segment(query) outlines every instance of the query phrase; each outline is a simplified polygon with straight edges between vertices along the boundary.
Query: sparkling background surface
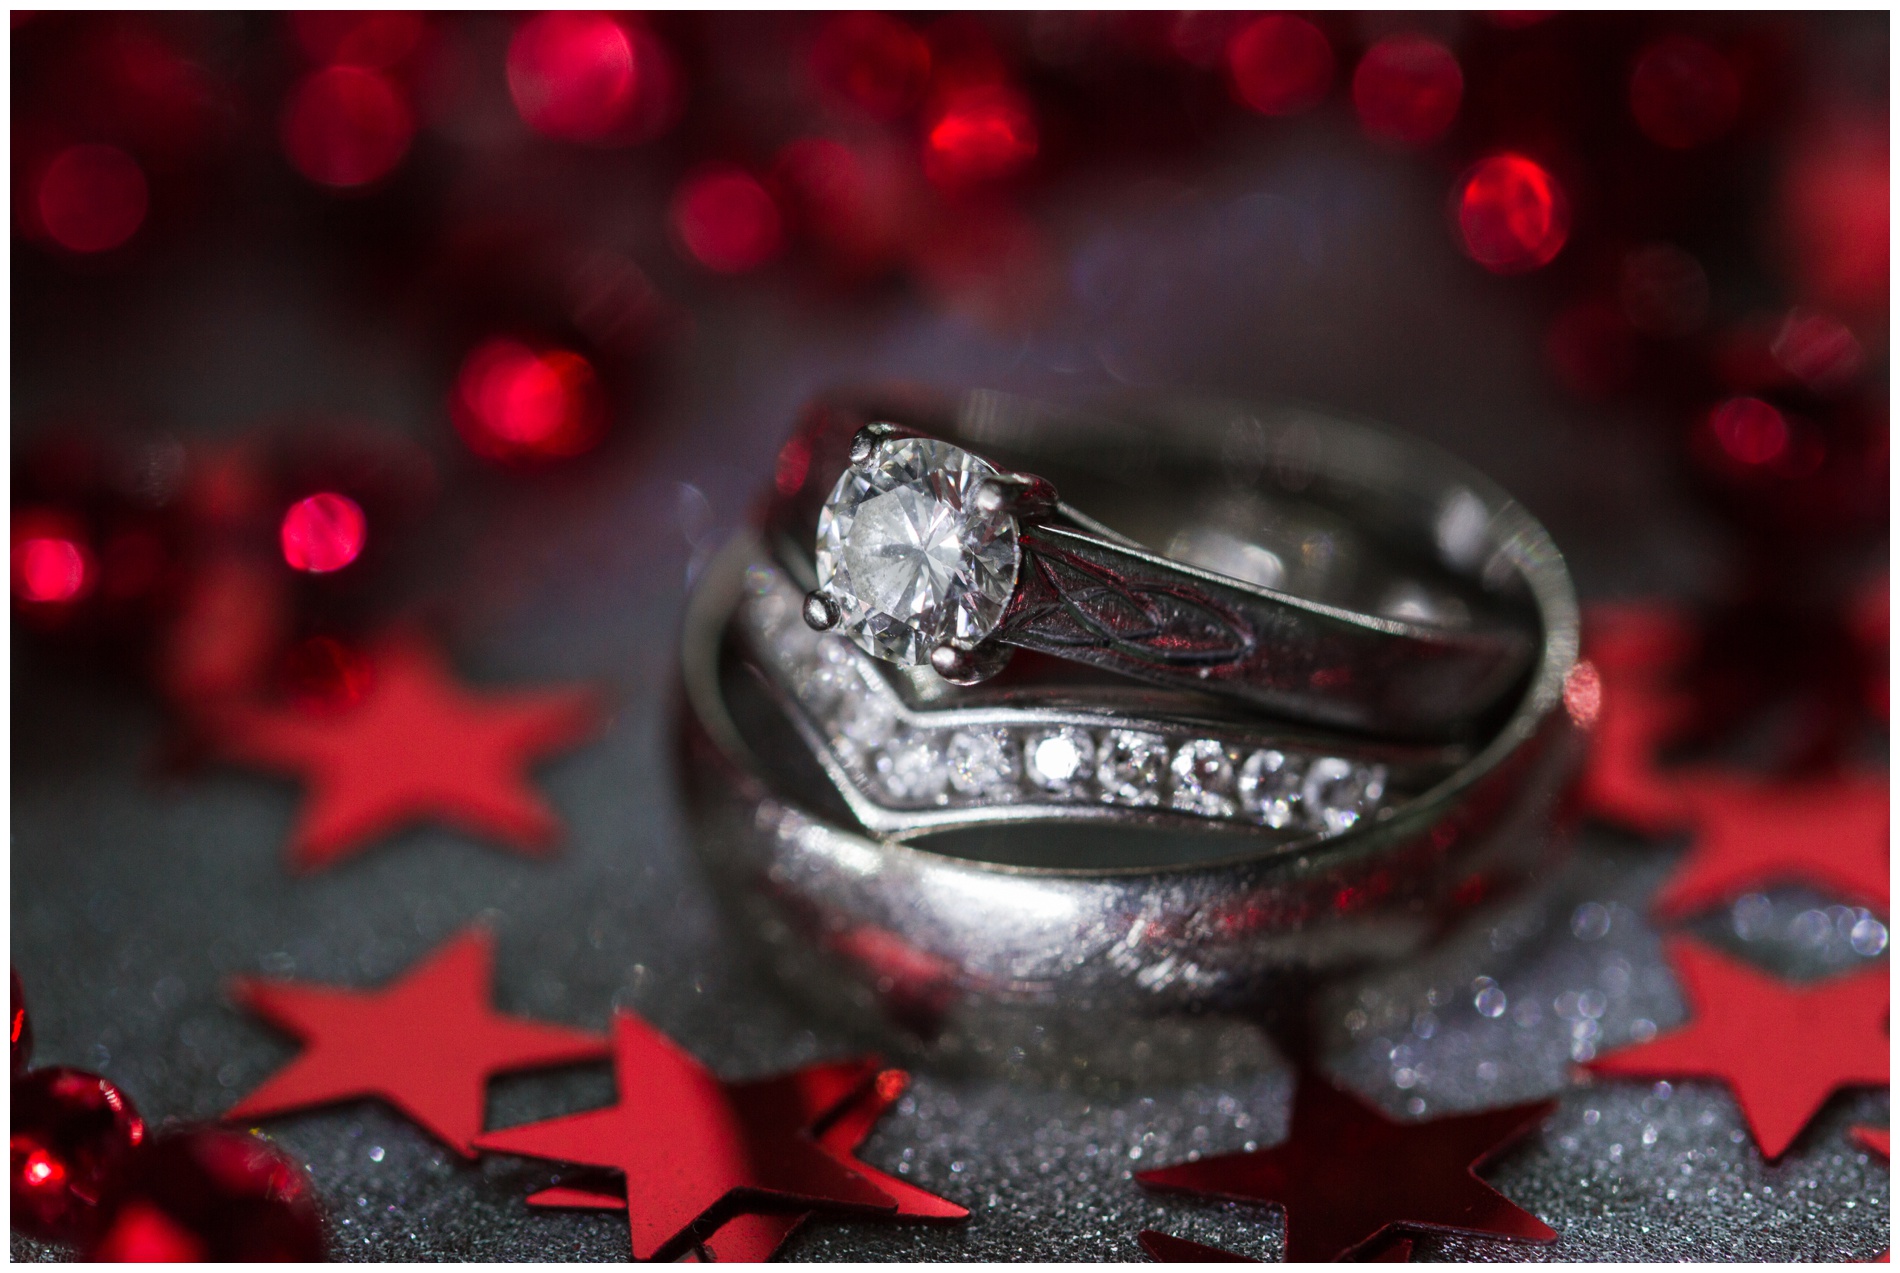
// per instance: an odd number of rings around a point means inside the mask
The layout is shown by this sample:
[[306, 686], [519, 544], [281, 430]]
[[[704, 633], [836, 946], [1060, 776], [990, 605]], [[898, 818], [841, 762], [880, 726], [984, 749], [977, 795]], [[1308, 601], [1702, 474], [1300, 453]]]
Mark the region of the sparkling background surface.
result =
[[[679, 605], [690, 572], [742, 516], [796, 404], [817, 385], [874, 374], [1051, 394], [1140, 385], [1297, 396], [1393, 421], [1447, 445], [1516, 492], [1565, 547], [1586, 598], [1702, 595], [1726, 566], [1718, 536], [1668, 485], [1660, 442], [1632, 428], [1609, 431], [1545, 385], [1511, 286], [1470, 270], [1442, 232], [1437, 189], [1411, 168], [1318, 127], [1233, 156], [1199, 186], [1103, 184], [1055, 219], [1069, 293], [1060, 311], [1032, 331], [1004, 336], [893, 301], [884, 312], [813, 316], [793, 294], [702, 299], [677, 381], [633, 439], [573, 472], [518, 484], [452, 464], [432, 531], [389, 580], [389, 609], [424, 603], [443, 621], [458, 668], [478, 684], [592, 678], [609, 686], [616, 714], [605, 740], [544, 767], [540, 780], [572, 831], [563, 855], [542, 865], [432, 829], [407, 834], [327, 873], [294, 880], [278, 864], [296, 796], [289, 786], [229, 770], [161, 780], [151, 764], [165, 724], [148, 705], [14, 651], [12, 951], [33, 1011], [38, 1060], [99, 1069], [155, 1119], [214, 1117], [293, 1053], [290, 1045], [222, 1000], [225, 979], [248, 971], [359, 985], [383, 982], [477, 916], [499, 931], [498, 1003], [505, 1009], [598, 1028], [616, 1004], [635, 1008], [730, 1078], [849, 1052], [857, 1041], [789, 1000], [735, 946], [684, 840], [671, 794], [665, 709]], [[1679, 1022], [1682, 1007], [1643, 912], [1669, 852], [1591, 829], [1540, 899], [1401, 970], [1332, 991], [1325, 1013], [1333, 1071], [1397, 1116], [1562, 1095], [1558, 1112], [1488, 1177], [1562, 1234], [1552, 1249], [1424, 1240], [1416, 1259], [1869, 1259], [1888, 1245], [1889, 1171], [1847, 1139], [1850, 1124], [1886, 1122], [1884, 1093], [1838, 1099], [1779, 1167], [1761, 1163], [1724, 1091], [1702, 1085], [1570, 1084], [1571, 1061]], [[1273, 1071], [1222, 1089], [1069, 1091], [923, 1074], [863, 1150], [866, 1159], [972, 1208], [964, 1227], [816, 1223], [787, 1250], [802, 1259], [1134, 1259], [1143, 1226], [1272, 1258], [1280, 1224], [1270, 1212], [1146, 1196], [1129, 1179], [1138, 1168], [1281, 1136], [1291, 1080]], [[259, 235], [109, 300], [80, 279], [67, 303], [16, 332], [14, 416], [29, 431], [75, 382], [108, 367], [123, 398], [176, 434], [228, 436], [271, 413], [322, 406], [443, 442], [432, 368], [393, 315], [334, 285], [322, 265]], [[531, 1213], [521, 1199], [556, 1173], [502, 1157], [467, 1166], [382, 1109], [366, 1105], [270, 1121], [267, 1131], [311, 1167], [343, 1259], [626, 1259], [620, 1217]], [[1778, 894], [1706, 919], [1704, 934], [1793, 975], [1885, 959], [1884, 936], [1822, 898]], [[499, 1083], [490, 1122], [504, 1125], [605, 1102], [611, 1086], [603, 1067]], [[57, 1254], [15, 1237], [16, 1259]]]

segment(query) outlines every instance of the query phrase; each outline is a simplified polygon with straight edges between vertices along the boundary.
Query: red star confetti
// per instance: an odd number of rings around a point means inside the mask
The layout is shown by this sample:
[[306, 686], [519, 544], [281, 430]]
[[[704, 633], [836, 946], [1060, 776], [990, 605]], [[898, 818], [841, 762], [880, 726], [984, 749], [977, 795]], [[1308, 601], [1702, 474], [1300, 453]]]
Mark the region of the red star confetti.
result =
[[1405, 1231], [1460, 1234], [1545, 1243], [1555, 1241], [1556, 1232], [1479, 1179], [1475, 1170], [1555, 1108], [1548, 1102], [1412, 1123], [1399, 1123], [1311, 1071], [1298, 1082], [1287, 1141], [1266, 1150], [1220, 1156], [1139, 1173], [1136, 1179], [1146, 1187], [1279, 1207], [1285, 1214], [1285, 1261], [1337, 1260], [1380, 1252]]
[[495, 939], [479, 927], [453, 939], [392, 984], [378, 991], [365, 991], [256, 979], [241, 979], [232, 990], [239, 1003], [305, 1042], [304, 1052], [225, 1114], [228, 1120], [242, 1121], [349, 1100], [373, 1098], [384, 1100], [462, 1155], [474, 1157], [473, 1141], [482, 1129], [487, 1079], [498, 1073], [592, 1060], [608, 1055], [608, 1041], [600, 1035], [498, 1014], [489, 1006]]
[[1853, 1138], [1865, 1148], [1885, 1159], [1890, 1159], [1890, 1129], [1881, 1129], [1869, 1127], [1857, 1127], [1852, 1130]]
[[1190, 1241], [1152, 1230], [1143, 1230], [1137, 1236], [1137, 1243], [1154, 1262], [1186, 1263], [1259, 1262], [1231, 1251]]
[[454, 682], [437, 655], [412, 638], [387, 642], [373, 655], [373, 683], [358, 702], [340, 707], [238, 708], [220, 717], [221, 749], [233, 759], [303, 778], [310, 793], [288, 847], [293, 867], [312, 871], [345, 859], [372, 841], [414, 823], [434, 819], [536, 854], [551, 846], [561, 830], [557, 818], [527, 782], [525, 772], [532, 761], [574, 745], [595, 732], [599, 720], [593, 694], [577, 689], [473, 695]]
[[[621, 1011], [615, 1017], [612, 1040], [618, 1101], [611, 1107], [489, 1133], [475, 1142], [481, 1150], [614, 1170], [624, 1178], [634, 1259], [646, 1260], [682, 1254], [706, 1238], [700, 1229], [712, 1227], [730, 1211], [763, 1204], [783, 1210], [889, 1215], [898, 1203], [865, 1175], [858, 1163], [807, 1135], [809, 1101], [761, 1084], [724, 1084], [690, 1055], [632, 1013]], [[866, 1062], [814, 1068], [818, 1073], [801, 1080], [848, 1092], [868, 1069]]]
[[1664, 918], [1678, 918], [1778, 884], [1802, 883], [1838, 899], [1885, 911], [1890, 897], [1889, 830], [1889, 790], [1886, 780], [1858, 774], [1803, 782], [1766, 783], [1697, 772], [1683, 776], [1678, 788], [1696, 826], [1689, 849], [1651, 903]]
[[1593, 1073], [1652, 1079], [1705, 1079], [1723, 1082], [1731, 1089], [1765, 1159], [1780, 1158], [1833, 1093], [1852, 1086], [1888, 1086], [1891, 1057], [1885, 1024], [1888, 1013], [1888, 972], [1883, 966], [1807, 985], [1789, 984], [1733, 961], [1687, 939], [1674, 938], [1666, 951], [1681, 983], [1691, 1019], [1685, 1028], [1588, 1063]]
[[1682, 620], [1659, 608], [1632, 606], [1593, 606], [1586, 621], [1585, 651], [1590, 661], [1580, 665], [1566, 686], [1566, 706], [1579, 721], [1592, 727], [1590, 751], [1577, 787], [1584, 810], [1637, 831], [1657, 836], [1683, 827], [1687, 813], [1673, 785], [1657, 768], [1657, 752], [1688, 717], [1688, 698], [1668, 688], [1669, 680], [1690, 649], [1691, 637]]
[[[749, 1084], [733, 1084], [734, 1090], [747, 1091], [747, 1099], [764, 1103], [793, 1102], [806, 1113], [809, 1133], [825, 1148], [845, 1157], [853, 1154], [909, 1084], [909, 1076], [900, 1070], [885, 1070], [839, 1103], [825, 1087], [813, 1084], [812, 1076], [823, 1076], [828, 1067], [815, 1067]], [[768, 1259], [811, 1216], [807, 1213], [755, 1213], [736, 1216], [720, 1227], [702, 1246], [719, 1262], [758, 1262]], [[958, 1220], [968, 1217], [966, 1209], [852, 1158], [851, 1166], [897, 1202], [896, 1217], [925, 1220]], [[627, 1206], [625, 1195], [609, 1185], [595, 1188], [559, 1186], [534, 1194], [527, 1200], [532, 1206], [619, 1210]], [[869, 1066], [851, 1066], [861, 1077]]]

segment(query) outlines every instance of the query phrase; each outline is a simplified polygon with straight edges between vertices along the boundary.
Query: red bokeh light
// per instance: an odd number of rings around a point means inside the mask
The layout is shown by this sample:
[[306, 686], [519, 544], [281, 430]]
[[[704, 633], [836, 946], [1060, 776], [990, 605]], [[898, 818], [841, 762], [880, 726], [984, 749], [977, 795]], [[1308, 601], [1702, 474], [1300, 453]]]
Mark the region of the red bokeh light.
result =
[[1837, 391], [1853, 381], [1863, 367], [1864, 349], [1851, 330], [1833, 316], [1820, 312], [1797, 309], [1787, 314], [1771, 344], [1771, 355], [1778, 366], [1817, 392], [1826, 393]]
[[949, 94], [934, 112], [926, 133], [924, 159], [926, 176], [940, 186], [958, 186], [995, 180], [1017, 172], [1034, 159], [1040, 145], [1036, 121], [1028, 101], [1021, 94], [1002, 84], [980, 84]]
[[1497, 273], [1514, 273], [1542, 267], [1557, 255], [1569, 234], [1568, 204], [1561, 189], [1550, 173], [1535, 161], [1517, 154], [1500, 154], [1482, 161], [1469, 171], [1458, 187], [1456, 215], [1465, 250], [1475, 261]]
[[1717, 49], [1692, 37], [1677, 35], [1662, 38], [1645, 47], [1635, 59], [1629, 90], [1630, 107], [1640, 130], [1653, 142], [1672, 149], [1688, 149], [1717, 139], [1733, 125], [1741, 105], [1741, 85], [1735, 70]]
[[901, 19], [880, 13], [861, 12], [835, 15], [823, 24], [812, 46], [809, 66], [820, 91], [830, 100], [885, 119], [897, 118], [917, 104], [930, 78], [931, 52], [925, 39]]
[[1228, 64], [1234, 90], [1241, 101], [1262, 114], [1277, 116], [1300, 112], [1319, 104], [1330, 86], [1334, 67], [1334, 54], [1324, 34], [1310, 22], [1289, 14], [1273, 14], [1258, 19], [1234, 35], [1227, 48]]
[[351, 66], [335, 66], [310, 74], [293, 90], [284, 115], [282, 138], [286, 154], [295, 168], [311, 181], [341, 189], [371, 184], [393, 171], [407, 152], [416, 127], [412, 112], [393, 84], [380, 73]]
[[507, 51], [507, 78], [511, 94], [522, 119], [539, 133], [560, 140], [593, 143], [611, 138], [634, 113], [640, 91], [640, 64], [630, 31], [613, 17], [600, 13], [545, 12], [527, 20], [516, 32]]
[[728, 164], [711, 164], [689, 174], [672, 197], [669, 221], [679, 244], [690, 258], [717, 273], [734, 274], [756, 269], [778, 256], [784, 244], [782, 220], [777, 204], [761, 182], [744, 170]]
[[29, 535], [15, 539], [12, 551], [12, 576], [15, 595], [25, 602], [46, 605], [59, 605], [77, 600], [90, 588], [93, 575], [90, 555], [79, 539], [62, 536]]
[[148, 190], [145, 175], [135, 160], [118, 148], [99, 144], [81, 144], [62, 150], [43, 173], [36, 192], [40, 223], [49, 238], [62, 247], [77, 253], [96, 253], [116, 248], [130, 239], [143, 223], [148, 209]]
[[344, 65], [376, 70], [388, 69], [403, 61], [418, 47], [426, 27], [423, 15], [414, 11], [388, 11], [309, 10], [290, 13], [289, 22], [300, 47], [311, 60], [320, 65]]
[[515, 339], [495, 338], [475, 348], [464, 361], [451, 400], [451, 417], [462, 438], [479, 456], [505, 462], [527, 462], [570, 457], [582, 453], [598, 441], [604, 425], [604, 405], [593, 367], [581, 355], [562, 349], [539, 351]]
[[781, 195], [800, 230], [815, 242], [834, 269], [846, 275], [866, 275], [894, 264], [901, 254], [907, 231], [908, 194], [903, 173], [904, 158], [887, 149], [862, 150], [829, 137], [800, 137], [785, 145], [773, 161], [772, 186]]
[[332, 492], [321, 492], [294, 503], [285, 514], [280, 527], [280, 543], [284, 559], [293, 569], [319, 574], [340, 570], [358, 558], [366, 542], [367, 522], [361, 507], [348, 497]]
[[1463, 76], [1456, 58], [1444, 44], [1423, 35], [1398, 34], [1379, 41], [1366, 52], [1355, 72], [1352, 85], [1353, 102], [1364, 129], [1372, 136], [1405, 144], [1425, 144], [1442, 136], [1456, 117], [1463, 92]]
[[1790, 141], [1789, 162], [1778, 183], [1778, 239], [1803, 297], [1812, 303], [1885, 323], [1890, 301], [1890, 167], [1888, 133], [1884, 113], [1859, 111], [1829, 115]]
[[1709, 416], [1709, 429], [1725, 455], [1738, 464], [1751, 468], [1761, 468], [1774, 464], [1788, 454], [1792, 437], [1787, 419], [1770, 404], [1758, 398], [1744, 396], [1729, 399], [1717, 406]]

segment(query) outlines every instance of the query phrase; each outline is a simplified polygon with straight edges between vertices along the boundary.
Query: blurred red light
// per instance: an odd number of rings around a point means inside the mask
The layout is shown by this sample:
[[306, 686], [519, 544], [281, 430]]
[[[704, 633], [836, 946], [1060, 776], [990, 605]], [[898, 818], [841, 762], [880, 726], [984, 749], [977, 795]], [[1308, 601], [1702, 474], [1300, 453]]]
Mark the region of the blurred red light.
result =
[[362, 653], [329, 636], [313, 636], [298, 642], [285, 655], [280, 677], [286, 695], [305, 709], [319, 711], [345, 709], [363, 700], [375, 682], [374, 662]]
[[1486, 268], [1499, 273], [1514, 273], [1541, 267], [1555, 257], [1567, 240], [1569, 229], [1568, 207], [1560, 186], [1540, 164], [1519, 154], [1500, 154], [1482, 161], [1467, 173], [1458, 191], [1457, 217], [1466, 253]]
[[318, 574], [335, 572], [352, 563], [360, 555], [366, 539], [367, 523], [362, 509], [348, 497], [330, 492], [322, 492], [296, 502], [287, 511], [279, 528], [283, 558], [293, 569]]
[[97, 253], [118, 247], [130, 239], [144, 221], [148, 207], [147, 179], [137, 163], [122, 150], [102, 144], [83, 144], [67, 148], [56, 156], [39, 181], [37, 202], [41, 225], [52, 240], [68, 250], [80, 253]]
[[1631, 110], [1642, 133], [1655, 143], [1673, 149], [1686, 149], [1712, 141], [1724, 134], [1735, 121], [1741, 102], [1741, 85], [1734, 69], [1719, 51], [1700, 40], [1681, 35], [1665, 37], [1647, 46], [1637, 55], [1630, 81], [1629, 96]]
[[507, 51], [508, 86], [523, 121], [540, 133], [560, 140], [586, 142], [605, 140], [621, 128], [635, 109], [640, 83], [635, 47], [627, 29], [609, 15], [547, 11], [528, 20], [516, 31]]
[[878, 13], [864, 12], [835, 15], [825, 22], [814, 41], [810, 57], [811, 72], [821, 91], [829, 98], [881, 118], [896, 118], [918, 103], [929, 80], [931, 65], [930, 49], [923, 37], [901, 19]]
[[1310, 22], [1292, 15], [1274, 14], [1260, 18], [1234, 35], [1227, 48], [1228, 63], [1234, 89], [1241, 101], [1262, 114], [1277, 116], [1297, 113], [1319, 104], [1330, 86], [1335, 59], [1325, 35]]
[[402, 61], [419, 45], [424, 31], [424, 16], [415, 11], [369, 11], [326, 10], [293, 12], [288, 16], [294, 35], [306, 55], [320, 65], [345, 65], [376, 70], [389, 69]]
[[558, 349], [537, 351], [516, 340], [497, 337], [471, 351], [458, 376], [451, 406], [452, 419], [465, 442], [479, 455], [504, 462], [543, 460], [578, 455], [599, 441], [604, 414], [599, 387], [591, 365], [577, 353]]
[[926, 175], [937, 185], [956, 186], [999, 179], [1020, 170], [1034, 158], [1040, 146], [1035, 118], [1025, 97], [1000, 83], [969, 87], [950, 95], [935, 113], [926, 135], [924, 162]]
[[284, 118], [282, 142], [293, 166], [309, 180], [332, 187], [349, 188], [374, 182], [394, 170], [406, 153], [416, 128], [411, 110], [388, 79], [379, 73], [350, 66], [334, 66], [309, 75], [293, 90]]
[[762, 184], [750, 174], [732, 165], [712, 164], [689, 175], [674, 194], [670, 209], [670, 223], [681, 246], [694, 261], [717, 273], [734, 274], [756, 269], [775, 258], [783, 248], [783, 227], [777, 204]]
[[1788, 451], [1791, 439], [1789, 424], [1781, 413], [1768, 403], [1754, 397], [1735, 397], [1716, 406], [1709, 419], [1709, 426], [1723, 452], [1735, 462], [1751, 467], [1767, 466], [1782, 458]]
[[1355, 71], [1352, 87], [1354, 104], [1364, 129], [1375, 137], [1407, 144], [1424, 144], [1442, 136], [1456, 117], [1463, 92], [1463, 77], [1457, 60], [1446, 46], [1423, 35], [1398, 34], [1379, 41], [1367, 51]]
[[13, 546], [13, 585], [16, 596], [30, 603], [53, 605], [74, 601], [85, 592], [91, 580], [89, 555], [79, 542], [65, 537], [32, 536], [16, 540]]
[[1863, 365], [1863, 348], [1853, 332], [1837, 319], [1826, 313], [1797, 309], [1788, 313], [1771, 345], [1772, 357], [1780, 367], [1818, 392], [1830, 392], [1840, 389], [1853, 380]]

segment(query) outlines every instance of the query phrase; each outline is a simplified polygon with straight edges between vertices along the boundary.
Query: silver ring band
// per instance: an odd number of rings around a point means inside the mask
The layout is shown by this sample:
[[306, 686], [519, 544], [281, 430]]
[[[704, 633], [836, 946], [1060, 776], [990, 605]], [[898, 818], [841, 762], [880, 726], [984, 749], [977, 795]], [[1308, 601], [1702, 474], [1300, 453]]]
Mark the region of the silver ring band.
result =
[[[867, 651], [898, 663], [928, 663], [959, 685], [994, 676], [1014, 648], [1035, 650], [1141, 680], [1231, 698], [1263, 712], [1390, 737], [1449, 737], [1472, 731], [1520, 685], [1540, 643], [1530, 585], [1564, 568], [1541, 527], [1492, 483], [1434, 448], [1370, 426], [1300, 412], [1200, 403], [1147, 403], [1109, 413], [1065, 411], [997, 394], [974, 393], [957, 402], [835, 394], [813, 408], [786, 449], [803, 471], [780, 489], [767, 518], [778, 557], [812, 591], [806, 618], [819, 628], [839, 625]], [[1157, 553], [1064, 504], [1048, 477], [1114, 511], [1118, 525], [1170, 550]], [[1280, 544], [1259, 543], [1268, 523], [1280, 523]], [[1191, 511], [1205, 523], [1183, 535], [1179, 519]], [[1226, 527], [1205, 515], [1210, 501], [1227, 510]]]

